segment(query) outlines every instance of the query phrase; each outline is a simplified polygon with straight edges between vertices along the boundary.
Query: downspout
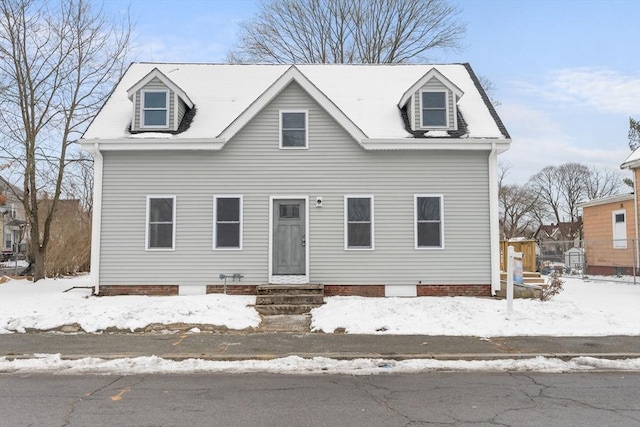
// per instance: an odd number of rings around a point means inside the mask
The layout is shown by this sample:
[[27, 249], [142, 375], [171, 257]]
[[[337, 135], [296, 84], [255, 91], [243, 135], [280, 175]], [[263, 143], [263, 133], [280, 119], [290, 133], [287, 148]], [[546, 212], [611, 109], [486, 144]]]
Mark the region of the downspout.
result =
[[94, 162], [94, 176], [92, 224], [91, 247], [91, 255], [90, 278], [91, 284], [94, 288], [96, 294], [99, 294], [100, 276], [101, 229], [102, 199], [103, 177], [103, 157], [100, 151], [99, 143], [95, 143], [93, 152]]
[[634, 203], [635, 225], [635, 240], [634, 242], [636, 259], [635, 261], [635, 265], [633, 269], [634, 277], [634, 286], [636, 283], [636, 276], [638, 273], [638, 268], [640, 265], [640, 250], [639, 229], [638, 218], [639, 220], [638, 205], [638, 192], [637, 188], [638, 184], [637, 179], [637, 169], [633, 169], [634, 193]]
[[497, 153], [496, 142], [491, 144], [491, 149], [488, 160], [489, 176], [489, 191], [490, 225], [490, 254], [491, 276], [491, 294], [494, 295], [496, 291], [500, 290], [500, 252], [499, 229], [498, 194], [497, 159]]

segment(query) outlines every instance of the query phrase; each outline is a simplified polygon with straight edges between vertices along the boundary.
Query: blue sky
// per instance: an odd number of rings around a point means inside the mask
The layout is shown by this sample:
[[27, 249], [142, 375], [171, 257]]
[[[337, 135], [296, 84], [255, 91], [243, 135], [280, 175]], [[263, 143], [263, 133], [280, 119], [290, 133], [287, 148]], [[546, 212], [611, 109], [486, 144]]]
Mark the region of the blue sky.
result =
[[[496, 88], [494, 95], [501, 103], [498, 112], [512, 136], [512, 148], [500, 156], [500, 162], [512, 165], [507, 181], [521, 184], [545, 166], [573, 161], [617, 170], [629, 153], [627, 138], [629, 115], [640, 120], [640, 0], [459, 0], [452, 2], [462, 9], [460, 17], [467, 24], [466, 47], [460, 52], [447, 54], [433, 52], [431, 62], [469, 62], [478, 74], [491, 80]], [[228, 51], [235, 44], [239, 21], [250, 19], [258, 11], [259, 0], [104, 0], [105, 13], [122, 14], [128, 7], [135, 23], [136, 61], [185, 62], [224, 62]]]

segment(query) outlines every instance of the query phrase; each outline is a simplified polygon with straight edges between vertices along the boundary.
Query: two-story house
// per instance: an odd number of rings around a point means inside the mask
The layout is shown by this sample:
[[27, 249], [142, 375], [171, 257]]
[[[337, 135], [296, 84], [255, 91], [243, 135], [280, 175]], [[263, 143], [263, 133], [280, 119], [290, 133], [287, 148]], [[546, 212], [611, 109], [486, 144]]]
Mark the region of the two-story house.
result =
[[153, 294], [204, 293], [218, 291], [222, 276], [234, 275], [239, 279], [229, 283], [229, 293], [253, 293], [260, 284], [323, 284], [325, 295], [491, 295], [499, 286], [500, 257], [498, 240], [497, 157], [512, 141], [469, 65], [258, 65], [135, 63], [130, 66], [80, 141], [82, 148], [94, 154], [95, 182], [91, 276], [101, 295], [130, 293]]
[[22, 203], [19, 198], [23, 194], [20, 190], [10, 184], [2, 178], [0, 178], [0, 233], [2, 253], [0, 260], [4, 261], [18, 253], [24, 254], [26, 251], [27, 234], [26, 225], [26, 217]]

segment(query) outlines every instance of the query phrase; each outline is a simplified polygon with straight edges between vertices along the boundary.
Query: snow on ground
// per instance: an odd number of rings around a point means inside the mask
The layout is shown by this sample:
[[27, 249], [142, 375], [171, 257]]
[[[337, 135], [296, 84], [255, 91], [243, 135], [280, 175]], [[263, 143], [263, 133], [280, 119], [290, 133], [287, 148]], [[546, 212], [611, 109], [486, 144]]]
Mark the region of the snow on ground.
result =
[[412, 359], [403, 361], [376, 359], [339, 360], [321, 357], [307, 359], [296, 356], [269, 360], [225, 361], [210, 361], [199, 359], [189, 359], [182, 361], [167, 360], [156, 356], [107, 360], [96, 358], [87, 358], [76, 360], [64, 360], [58, 355], [38, 355], [31, 359], [18, 359], [11, 361], [0, 357], [0, 372], [13, 373], [49, 373], [78, 375], [83, 374], [163, 374], [224, 372], [229, 373], [252, 373], [259, 372], [289, 374], [338, 374], [361, 375], [416, 373], [431, 371], [487, 371], [524, 372], [529, 371], [558, 373], [563, 372], [605, 370], [640, 371], [640, 359], [610, 360], [587, 357], [579, 357], [566, 361], [554, 358], [537, 357], [528, 359], [486, 360], [469, 361], [457, 360]]
[[[385, 298], [329, 297], [323, 306], [312, 311], [313, 330], [329, 332], [342, 327], [349, 333], [382, 334], [467, 335], [476, 336], [545, 335], [567, 336], [640, 335], [640, 286], [631, 283], [593, 282], [575, 278], [565, 278], [565, 290], [550, 301], [515, 300], [513, 314], [506, 313], [506, 301], [483, 298], [457, 297]], [[48, 279], [33, 283], [23, 280], [11, 280], [0, 285], [0, 333], [23, 332], [30, 328], [44, 330], [56, 328], [66, 324], [77, 323], [87, 332], [98, 332], [111, 327], [134, 330], [152, 323], [183, 323], [220, 325], [233, 329], [256, 328], [261, 318], [251, 306], [256, 297], [212, 294], [195, 296], [149, 297], [137, 296], [91, 297], [88, 289], [66, 290], [75, 286], [89, 286], [88, 275], [67, 279]], [[640, 359], [610, 360], [580, 357], [567, 361], [551, 358], [464, 361], [424, 360], [408, 360], [400, 361], [376, 359], [337, 360], [319, 357], [306, 359], [295, 356], [271, 360], [227, 361], [222, 362], [194, 359], [175, 361], [152, 356], [111, 360], [88, 358], [76, 360], [63, 360], [60, 355], [43, 354], [27, 359], [0, 358], [0, 372], [32, 372], [70, 374], [131, 374], [209, 372], [267, 372], [291, 374], [340, 374], [363, 375], [394, 373], [414, 373], [437, 370], [452, 371], [519, 371], [562, 372], [600, 370], [640, 370]]]
[[91, 289], [73, 289], [68, 292], [63, 291], [78, 286], [89, 286], [88, 275], [66, 279], [46, 279], [35, 283], [25, 280], [13, 280], [0, 285], [0, 333], [23, 332], [27, 329], [49, 330], [67, 324], [78, 323], [85, 332], [97, 332], [112, 327], [132, 331], [150, 324], [193, 323], [226, 326], [230, 329], [256, 328], [260, 322], [259, 314], [249, 305], [255, 303], [255, 296], [233, 296], [218, 294], [194, 296], [134, 296], [90, 297]]
[[[505, 301], [488, 298], [456, 297], [386, 298], [340, 297], [325, 298], [326, 304], [312, 311], [312, 330], [330, 333], [341, 327], [348, 333], [375, 334], [409, 334], [475, 336], [485, 337], [526, 335], [575, 336], [640, 335], [640, 286], [629, 283], [593, 282], [565, 276], [565, 290], [548, 302], [519, 299], [514, 301], [514, 312], [508, 315]], [[87, 332], [99, 332], [111, 327], [133, 331], [153, 323], [167, 324], [176, 323], [209, 324], [235, 329], [256, 328], [261, 318], [251, 305], [255, 303], [254, 296], [232, 296], [219, 294], [160, 297], [133, 296], [91, 297], [89, 289], [75, 289], [66, 293], [62, 292], [72, 287], [90, 285], [88, 275], [67, 279], [47, 279], [34, 283], [24, 280], [13, 280], [0, 285], [0, 333], [23, 332], [27, 329], [49, 330], [67, 324], [77, 323]]]
[[333, 332], [338, 328], [344, 328], [347, 333], [368, 334], [378, 333], [471, 336], [533, 336], [537, 335], [568, 336], [640, 335], [640, 286], [629, 283], [591, 282], [579, 278], [563, 277], [565, 282], [563, 291], [549, 301], [526, 299], [514, 299], [513, 313], [507, 314], [506, 301], [486, 298], [453, 297], [389, 298], [338, 297], [326, 298], [326, 304], [313, 310], [312, 329], [318, 331]]

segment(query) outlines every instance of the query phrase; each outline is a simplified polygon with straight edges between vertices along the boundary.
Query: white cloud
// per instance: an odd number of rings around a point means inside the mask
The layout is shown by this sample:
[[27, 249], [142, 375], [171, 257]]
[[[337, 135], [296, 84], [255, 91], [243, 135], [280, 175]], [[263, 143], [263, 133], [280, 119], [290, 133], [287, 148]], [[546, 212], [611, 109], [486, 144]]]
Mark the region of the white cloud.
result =
[[622, 114], [634, 116], [640, 114], [640, 76], [626, 75], [610, 69], [601, 67], [582, 67], [554, 70], [541, 77], [537, 76], [535, 81], [515, 81], [511, 83], [521, 92], [536, 95], [565, 107], [585, 107], [606, 113]]
[[520, 104], [513, 104], [505, 103], [499, 109], [499, 113], [511, 135], [513, 141], [510, 150], [499, 157], [500, 162], [512, 165], [507, 181], [523, 184], [533, 175], [546, 166], [557, 165], [568, 162], [576, 162], [592, 166], [604, 167], [615, 170], [619, 170], [619, 166], [629, 154], [626, 144], [619, 144], [614, 147], [610, 144], [597, 144], [589, 143], [573, 129], [567, 126], [562, 117], [554, 113]]

